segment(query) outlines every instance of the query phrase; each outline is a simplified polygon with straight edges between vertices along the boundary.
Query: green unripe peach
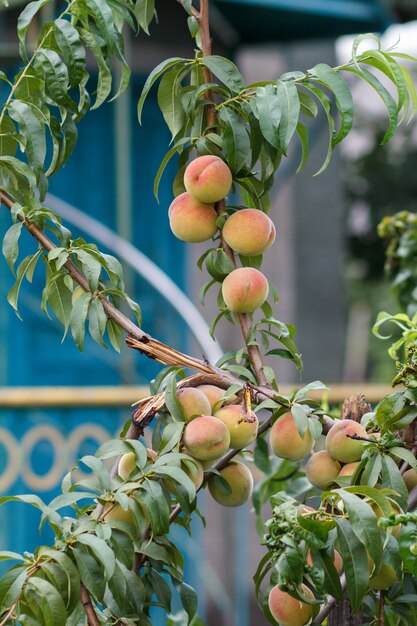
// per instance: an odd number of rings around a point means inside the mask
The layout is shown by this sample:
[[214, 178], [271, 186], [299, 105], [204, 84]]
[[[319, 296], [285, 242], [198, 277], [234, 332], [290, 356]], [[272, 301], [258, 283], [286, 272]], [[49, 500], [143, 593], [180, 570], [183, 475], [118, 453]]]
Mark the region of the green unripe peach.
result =
[[[136, 469], [136, 456], [133, 451], [125, 453], [121, 456], [118, 467], [118, 474], [123, 481], [127, 481], [132, 472]], [[147, 455], [150, 460], [154, 462], [158, 458], [158, 454], [153, 450], [147, 447]]]
[[222, 421], [228, 428], [230, 435], [230, 448], [241, 448], [245, 447], [251, 443], [256, 439], [258, 428], [258, 419], [255, 413], [251, 411], [245, 416], [241, 405], [228, 405], [215, 412], [214, 416]]
[[186, 425], [183, 437], [183, 442], [188, 452], [194, 457], [203, 461], [208, 461], [216, 459], [223, 455], [229, 447], [230, 443], [230, 434], [225, 424], [216, 418], [211, 416], [201, 416], [194, 419]]
[[214, 478], [210, 480], [208, 484], [210, 493], [214, 499], [221, 505], [229, 507], [235, 507], [243, 505], [251, 496], [253, 488], [253, 478], [251, 472], [243, 463], [236, 461], [230, 461], [220, 472], [220, 474], [230, 487], [230, 493], [225, 493]]
[[409, 492], [410, 491], [417, 485], [417, 471], [411, 468], [404, 472], [403, 477], [404, 481]]
[[[375, 514], [378, 519], [382, 517], [386, 517], [385, 513], [382, 510], [375, 502], [368, 502]], [[401, 532], [402, 524], [398, 524], [392, 527], [392, 535], [397, 538], [398, 538]], [[391, 504], [391, 513], [394, 515], [399, 515], [403, 513], [398, 506]]]
[[107, 522], [118, 521], [134, 525], [134, 522], [131, 510], [130, 509], [124, 510], [119, 503], [112, 503], [108, 502], [105, 506], [103, 510], [102, 519]]
[[[372, 575], [369, 581], [369, 588], [376, 590], [384, 590], [390, 587], [395, 584], [399, 580], [397, 574], [395, 570], [390, 564], [382, 563], [380, 570], [376, 574]], [[368, 554], [368, 562], [371, 572], [374, 567], [373, 563]]]
[[238, 254], [250, 256], [261, 254], [272, 245], [275, 238], [275, 229], [272, 220], [264, 213], [260, 210], [250, 208], [239, 210], [229, 217], [222, 230], [223, 237], [226, 243]]
[[128, 479], [130, 475], [136, 467], [136, 456], [133, 451], [124, 454], [121, 456], [118, 467], [118, 473], [124, 482]]
[[[281, 590], [278, 586], [274, 586], [269, 593], [268, 603], [269, 609], [274, 619], [282, 626], [303, 626], [309, 622], [313, 616], [313, 606], [305, 603], [293, 597], [288, 593]], [[306, 585], [302, 584], [301, 588], [304, 596], [309, 599], [314, 600], [314, 596], [312, 592]]]
[[182, 388], [177, 391], [177, 399], [183, 410], [184, 418], [186, 423], [190, 422], [193, 418], [203, 415], [210, 415], [211, 409], [210, 403], [204, 393], [196, 388], [190, 387]]
[[341, 469], [338, 475], [338, 477], [352, 477], [360, 463], [359, 461], [357, 462], [349, 463], [344, 465]]
[[268, 296], [269, 288], [268, 282], [265, 276], [259, 270], [249, 267], [243, 267], [232, 271], [224, 280], [222, 286], [222, 293], [226, 306], [231, 312], [240, 313], [252, 313], [265, 302]]
[[291, 460], [301, 460], [310, 452], [314, 444], [314, 440], [308, 429], [301, 438], [294, 421], [293, 415], [289, 412], [278, 418], [272, 427], [270, 434], [270, 443], [273, 453], [278, 457]]
[[176, 197], [169, 207], [169, 213], [170, 227], [175, 236], [182, 241], [190, 243], [199, 243], [210, 239], [216, 233], [217, 229], [216, 221], [218, 216], [212, 204], [204, 204], [197, 200], [192, 196], [185, 192]]
[[187, 191], [195, 198], [199, 201], [205, 203], [215, 203], [222, 199], [229, 193], [232, 183], [232, 175], [230, 169], [222, 159], [213, 155], [204, 155], [197, 158], [190, 162], [185, 171], [184, 176], [184, 185]]
[[349, 463], [359, 461], [363, 452], [363, 441], [352, 439], [351, 435], [356, 435], [367, 438], [367, 432], [361, 424], [353, 420], [347, 419], [343, 419], [332, 426], [327, 435], [326, 440], [326, 448], [330, 455], [335, 459], [344, 463]]
[[320, 489], [325, 489], [337, 476], [341, 467], [340, 463], [332, 458], [326, 450], [322, 450], [312, 455], [307, 464], [305, 469], [307, 478], [312, 485]]

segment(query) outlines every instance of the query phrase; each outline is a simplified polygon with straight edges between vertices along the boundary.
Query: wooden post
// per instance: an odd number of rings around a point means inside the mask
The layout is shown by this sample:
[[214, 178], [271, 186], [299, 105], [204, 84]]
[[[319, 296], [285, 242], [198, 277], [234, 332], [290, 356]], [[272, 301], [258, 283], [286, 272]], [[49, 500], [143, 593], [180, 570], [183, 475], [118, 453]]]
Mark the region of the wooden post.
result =
[[[360, 626], [363, 622], [362, 616], [357, 614], [353, 614], [350, 605], [348, 596], [345, 592], [341, 601], [336, 602], [335, 606], [329, 614], [327, 622], [327, 626]], [[358, 396], [350, 396], [345, 399], [342, 410], [342, 419], [351, 419], [359, 422], [362, 416], [371, 410], [371, 406], [366, 401], [364, 395]]]

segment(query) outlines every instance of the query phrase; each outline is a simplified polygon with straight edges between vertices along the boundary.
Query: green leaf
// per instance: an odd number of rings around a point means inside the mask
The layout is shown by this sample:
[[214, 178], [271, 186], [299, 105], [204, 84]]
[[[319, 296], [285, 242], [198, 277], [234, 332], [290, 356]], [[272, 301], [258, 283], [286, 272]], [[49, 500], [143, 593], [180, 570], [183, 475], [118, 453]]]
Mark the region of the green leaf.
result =
[[340, 553], [342, 557], [347, 586], [347, 590], [351, 601], [352, 610], [355, 611], [359, 608], [362, 599], [366, 592], [369, 578], [369, 569], [366, 551], [364, 546], [359, 540], [353, 530], [348, 520], [340, 517], [337, 521], [337, 535]]
[[104, 594], [106, 583], [101, 566], [97, 562], [84, 548], [72, 547], [72, 551], [74, 556], [80, 576], [82, 582], [96, 600], [101, 601]]
[[314, 94], [321, 104], [324, 112], [327, 119], [329, 134], [329, 141], [327, 153], [323, 164], [319, 170], [313, 176], [317, 176], [323, 172], [327, 167], [330, 161], [331, 156], [333, 151], [334, 120], [330, 112], [330, 104], [329, 100], [327, 96], [324, 92], [317, 88], [311, 86], [303, 85]]
[[167, 502], [162, 490], [160, 483], [155, 481], [149, 481], [143, 484], [143, 488], [138, 495], [140, 506], [145, 508], [147, 512], [152, 532], [154, 536], [167, 533], [169, 530], [169, 516], [170, 510]]
[[288, 83], [281, 81], [277, 81], [277, 95], [280, 101], [281, 117], [278, 137], [280, 150], [285, 154], [287, 153], [287, 149], [292, 138], [296, 130], [299, 121], [300, 107], [300, 102], [297, 87], [292, 83]]
[[169, 452], [178, 444], [181, 438], [182, 434], [185, 424], [184, 422], [172, 422], [167, 425], [164, 429], [162, 439], [160, 446], [158, 450], [158, 455], [160, 456]]
[[184, 608], [188, 616], [188, 624], [190, 624], [192, 620], [196, 613], [198, 605], [198, 598], [196, 593], [194, 589], [190, 586], [184, 583], [181, 583], [179, 588], [181, 601]]
[[45, 122], [35, 107], [19, 100], [13, 100], [9, 105], [8, 112], [10, 116], [18, 125], [19, 131], [24, 139], [25, 147], [29, 163], [33, 167], [39, 184], [40, 175], [43, 171], [46, 154]]
[[76, 301], [72, 309], [70, 317], [70, 322], [71, 332], [75, 342], [79, 350], [83, 351], [85, 331], [85, 324], [88, 313], [90, 303], [93, 295], [90, 293], [83, 292]]
[[160, 82], [157, 93], [158, 103], [166, 123], [171, 132], [173, 138], [179, 133], [185, 121], [185, 113], [181, 99], [181, 82], [180, 77], [183, 70], [183, 65], [178, 65], [164, 74]]
[[304, 91], [299, 90], [298, 94], [300, 105], [300, 112], [310, 118], [315, 118], [318, 114], [318, 108], [316, 103], [314, 99], [308, 94], [303, 92]]
[[177, 397], [177, 380], [175, 376], [172, 376], [165, 390], [165, 404], [170, 414], [175, 421], [180, 422], [184, 422], [184, 414], [182, 406], [179, 401]]
[[33, 576], [28, 580], [26, 589], [30, 588], [35, 591], [37, 598], [37, 602], [43, 614], [45, 626], [66, 626], [66, 617], [67, 617], [65, 604], [58, 590], [48, 581], [38, 577], [39, 576]]
[[172, 57], [164, 61], [163, 61], [157, 66], [154, 69], [149, 75], [146, 81], [139, 99], [137, 109], [138, 119], [141, 124], [141, 119], [143, 106], [147, 96], [151, 88], [156, 81], [165, 71], [174, 66], [178, 64], [184, 65], [187, 61], [186, 59], [179, 57]]
[[96, 298], [93, 298], [90, 304], [88, 316], [89, 322], [89, 332], [92, 338], [100, 345], [106, 348], [107, 347], [103, 340], [103, 337], [106, 331], [107, 317], [102, 305], [101, 301]]
[[278, 131], [281, 118], [281, 106], [280, 99], [277, 95], [275, 86], [268, 85], [265, 87], [258, 87], [256, 90], [255, 102], [256, 110], [255, 114], [258, 118], [261, 131], [266, 140], [275, 148], [279, 149], [279, 136]]
[[15, 602], [19, 595], [26, 580], [27, 574], [27, 570], [25, 566], [17, 566], [8, 571], [0, 580], [0, 607], [3, 609], [11, 606]]
[[16, 132], [16, 128], [13, 122], [6, 112], [0, 126], [0, 155], [4, 156], [6, 155], [14, 157], [16, 153], [19, 142], [19, 136]]
[[338, 600], [342, 599], [343, 593], [339, 575], [334, 565], [333, 557], [323, 550], [317, 552], [313, 551], [311, 552], [314, 565], [324, 572], [324, 580], [326, 592]]
[[69, 77], [67, 67], [56, 52], [50, 49], [42, 48], [37, 51], [35, 66], [36, 68], [41, 67], [44, 74], [46, 91], [49, 96], [53, 99], [55, 103], [71, 108], [75, 111], [77, 110], [75, 103], [68, 97], [69, 81]]
[[184, 137], [175, 144], [166, 154], [162, 160], [155, 177], [153, 189], [154, 194], [157, 200], [159, 200], [158, 196], [159, 184], [163, 173], [167, 165], [170, 160], [176, 153], [180, 152], [183, 146], [190, 141], [190, 137]]
[[336, 104], [341, 116], [341, 125], [338, 134], [332, 140], [333, 147], [338, 143], [343, 140], [346, 135], [350, 132], [353, 124], [353, 99], [348, 85], [344, 79], [332, 68], [326, 64], [320, 63], [312, 68], [311, 72], [319, 79], [320, 83], [329, 88], [335, 96]]
[[250, 139], [247, 130], [240, 117], [231, 109], [223, 106], [220, 110], [220, 118], [225, 124], [223, 135], [227, 158], [227, 162], [232, 172], [237, 173], [245, 164], [250, 152]]
[[235, 64], [228, 59], [217, 55], [213, 55], [211, 56], [206, 56], [201, 59], [202, 63], [225, 85], [234, 93], [237, 93], [244, 89], [245, 85], [243, 78]]
[[86, 59], [85, 50], [78, 32], [69, 20], [59, 18], [54, 22], [55, 26], [54, 34], [58, 45], [61, 51], [66, 66], [68, 70], [70, 85], [72, 88], [80, 84], [84, 74], [86, 63]]
[[235, 268], [234, 264], [224, 251], [223, 249], [219, 248], [210, 251], [205, 258], [206, 266], [208, 272], [215, 280], [219, 282], [223, 281], [226, 276], [232, 272]]
[[120, 348], [122, 344], [123, 340], [123, 332], [119, 325], [109, 318], [107, 321], [107, 331], [110, 342], [113, 347], [116, 351], [120, 353]]
[[298, 135], [301, 143], [302, 152], [302, 156], [298, 167], [295, 173], [298, 173], [304, 168], [308, 161], [309, 151], [308, 130], [306, 126], [299, 122], [296, 129]]
[[22, 260], [18, 267], [16, 277], [16, 281], [12, 288], [8, 291], [7, 299], [10, 305], [13, 307], [18, 315], [18, 299], [22, 281], [26, 274], [28, 280], [31, 281], [33, 274], [35, 268], [38, 260], [43, 251], [39, 250], [36, 254], [29, 256]]
[[196, 489], [194, 484], [184, 471], [177, 467], [169, 465], [165, 466], [159, 466], [153, 469], [155, 475], [162, 477], [167, 476], [172, 479], [179, 484], [183, 486], [187, 493], [188, 499], [190, 503], [194, 500], [196, 493]]
[[149, 35], [149, 26], [154, 16], [155, 12], [155, 0], [137, 0], [135, 6], [135, 16], [137, 20], [140, 27]]
[[349, 515], [349, 521], [352, 531], [365, 546], [376, 566], [379, 567], [382, 557], [382, 546], [381, 533], [377, 524], [376, 516], [370, 505], [354, 494], [342, 489], [336, 489], [331, 493], [337, 493], [342, 500]]
[[101, 271], [101, 264], [94, 255], [85, 250], [81, 248], [75, 248], [74, 253], [82, 265], [82, 269], [87, 278], [90, 290], [93, 293], [97, 289], [100, 277]]
[[344, 67], [345, 71], [348, 71], [363, 79], [375, 90], [382, 100], [385, 106], [390, 122], [389, 127], [381, 143], [384, 144], [388, 142], [392, 137], [398, 125], [398, 117], [397, 106], [395, 101], [390, 93], [374, 74], [364, 68], [352, 67]]
[[106, 0], [85, 0], [87, 6], [90, 12], [96, 20], [99, 29], [100, 35], [105, 41], [109, 49], [110, 50], [114, 50], [115, 44], [115, 34], [113, 14]]
[[395, 500], [397, 500], [400, 506], [404, 510], [406, 510], [407, 506], [408, 491], [398, 467], [394, 460], [389, 455], [382, 455], [382, 487], [391, 489], [399, 495], [397, 496], [393, 496]]
[[16, 560], [23, 561], [24, 557], [19, 554], [15, 552], [9, 551], [3, 550], [5, 551], [0, 551], [0, 561], [7, 560]]
[[23, 225], [22, 221], [12, 225], [7, 231], [3, 239], [2, 252], [5, 258], [10, 269], [14, 274], [14, 266], [19, 254], [19, 245], [18, 245], [21, 232]]
[[40, 9], [51, 0], [37, 0], [28, 4], [27, 4], [19, 16], [17, 26], [19, 41], [19, 49], [20, 55], [25, 62], [28, 63], [28, 57], [26, 53], [25, 46], [26, 33], [31, 23], [33, 18]]
[[115, 567], [115, 557], [113, 552], [105, 541], [90, 533], [84, 533], [77, 535], [78, 542], [90, 548], [95, 558], [102, 566], [105, 578], [108, 582], [113, 575]]
[[93, 32], [82, 28], [81, 33], [82, 37], [89, 47], [97, 62], [99, 74], [98, 77], [95, 102], [91, 109], [92, 111], [102, 105], [111, 92], [112, 80], [111, 68], [108, 60], [104, 56], [100, 42], [96, 37]]

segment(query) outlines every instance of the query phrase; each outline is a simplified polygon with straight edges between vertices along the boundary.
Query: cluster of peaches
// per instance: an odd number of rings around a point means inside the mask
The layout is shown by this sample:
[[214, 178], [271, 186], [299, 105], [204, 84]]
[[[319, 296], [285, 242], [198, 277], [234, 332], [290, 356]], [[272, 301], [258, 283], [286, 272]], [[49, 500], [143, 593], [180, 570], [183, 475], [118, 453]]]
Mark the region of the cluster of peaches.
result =
[[[183, 468], [198, 490], [204, 481], [204, 471], [209, 468], [230, 448], [244, 448], [256, 439], [258, 428], [258, 418], [252, 410], [246, 411], [241, 404], [232, 404], [237, 401], [236, 395], [229, 399], [230, 404], [224, 404], [225, 391], [214, 385], [199, 385], [201, 386], [180, 388], [177, 392], [177, 399], [180, 404], [185, 423], [182, 441], [182, 452], [193, 458], [192, 470], [185, 463]], [[253, 486], [253, 477], [246, 465], [240, 461], [232, 460], [219, 472], [228, 485], [229, 489], [223, 489], [213, 475], [208, 482], [208, 488], [213, 498], [223, 506], [234, 507], [244, 504], [251, 497]], [[121, 457], [118, 468], [118, 475], [126, 481], [135, 468], [135, 454], [128, 452]], [[148, 449], [149, 456], [155, 461], [158, 455], [155, 451]]]
[[[197, 157], [188, 165], [184, 174], [184, 186], [186, 191], [175, 198], [169, 208], [169, 217], [171, 230], [178, 239], [190, 243], [198, 243], [212, 239], [218, 230], [219, 216], [215, 204], [223, 199], [230, 191], [232, 183], [232, 175], [228, 166], [221, 158], [211, 155]], [[222, 239], [236, 254], [249, 257], [260, 255], [270, 247], [275, 239], [276, 232], [273, 222], [263, 211], [253, 208], [237, 209], [237, 210], [227, 217], [221, 230]], [[233, 313], [252, 313], [266, 301], [269, 290], [268, 281], [262, 272], [252, 267], [240, 267], [228, 274], [222, 284], [222, 295], [227, 308]]]
[[[378, 440], [380, 433], [369, 434], [361, 424], [353, 420], [343, 419], [333, 424], [326, 437], [326, 449], [312, 454], [305, 468], [307, 478], [312, 485], [322, 490], [327, 489], [340, 478], [347, 477], [351, 479], [359, 465], [364, 449], [364, 441]], [[312, 451], [314, 440], [308, 430], [301, 437], [291, 413], [286, 413], [275, 422], [271, 430], [270, 441], [273, 452], [279, 457], [292, 460], [301, 460]], [[299, 601], [286, 592], [282, 591], [278, 586], [274, 586], [269, 594], [268, 601], [270, 611], [275, 620], [282, 626], [302, 626], [310, 622], [317, 607]], [[368, 554], [368, 559], [370, 575], [369, 588], [376, 590], [387, 589], [398, 581], [397, 573], [391, 565], [383, 563], [378, 572], [373, 574], [374, 564]], [[403, 476], [407, 487], [410, 491], [417, 484], [417, 472], [413, 469], [408, 469]], [[339, 553], [334, 550], [334, 565], [340, 575], [343, 564]], [[316, 512], [313, 508], [302, 505], [298, 514], [305, 515]], [[315, 600], [312, 592], [306, 585], [302, 585], [303, 594], [310, 600]], [[369, 502], [376, 516], [381, 518], [382, 512], [376, 504]], [[392, 536], [398, 537], [402, 527], [398, 525], [393, 527]], [[398, 507], [392, 503], [392, 512], [396, 514], [402, 513]], [[307, 562], [312, 565], [311, 557], [307, 557]]]

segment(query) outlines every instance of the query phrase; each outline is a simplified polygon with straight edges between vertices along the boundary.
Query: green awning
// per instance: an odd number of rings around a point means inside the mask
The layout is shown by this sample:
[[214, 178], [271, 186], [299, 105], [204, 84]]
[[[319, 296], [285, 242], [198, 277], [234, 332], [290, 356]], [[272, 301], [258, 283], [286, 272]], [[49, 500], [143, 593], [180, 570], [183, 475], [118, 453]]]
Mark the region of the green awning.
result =
[[241, 43], [279, 42], [298, 39], [331, 38], [346, 34], [369, 32], [382, 32], [395, 21], [393, 13], [388, 9], [386, 0], [216, 0], [215, 4], [225, 19], [238, 34]]

